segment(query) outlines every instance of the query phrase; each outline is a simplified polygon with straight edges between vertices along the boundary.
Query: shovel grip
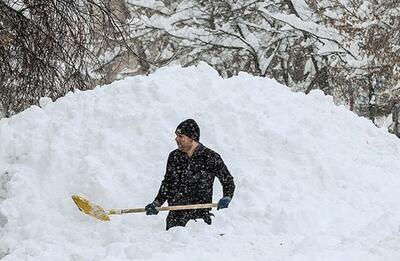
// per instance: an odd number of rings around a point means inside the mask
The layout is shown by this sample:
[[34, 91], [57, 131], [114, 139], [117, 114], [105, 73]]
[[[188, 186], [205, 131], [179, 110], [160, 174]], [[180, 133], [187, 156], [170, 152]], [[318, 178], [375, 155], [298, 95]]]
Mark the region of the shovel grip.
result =
[[[218, 203], [207, 203], [205, 204], [181, 205], [174, 206], [160, 207], [155, 208], [159, 211], [168, 211], [183, 210], [196, 209], [213, 208], [217, 207]], [[111, 215], [119, 215], [127, 213], [137, 213], [146, 212], [145, 208], [133, 208], [131, 209], [110, 209], [108, 214]]]

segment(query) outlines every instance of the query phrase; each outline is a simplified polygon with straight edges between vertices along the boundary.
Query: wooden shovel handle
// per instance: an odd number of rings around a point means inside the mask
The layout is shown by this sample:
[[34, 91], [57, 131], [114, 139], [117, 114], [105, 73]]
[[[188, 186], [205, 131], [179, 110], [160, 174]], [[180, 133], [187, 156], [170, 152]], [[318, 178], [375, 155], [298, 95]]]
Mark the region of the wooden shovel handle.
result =
[[[167, 211], [195, 209], [213, 208], [217, 207], [218, 203], [207, 203], [205, 204], [201, 204], [183, 205], [173, 206], [161, 207], [157, 207], [155, 208], [159, 211]], [[108, 212], [109, 215], [115, 215], [129, 213], [135, 213], [146, 212], [145, 208], [133, 208], [131, 209], [110, 209]]]

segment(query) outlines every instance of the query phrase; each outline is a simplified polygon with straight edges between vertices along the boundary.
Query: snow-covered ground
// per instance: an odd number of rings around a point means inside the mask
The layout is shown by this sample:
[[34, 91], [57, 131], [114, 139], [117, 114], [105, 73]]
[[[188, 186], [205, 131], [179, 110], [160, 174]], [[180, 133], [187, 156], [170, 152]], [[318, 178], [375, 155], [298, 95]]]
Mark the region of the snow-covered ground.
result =
[[[0, 120], [0, 251], [4, 261], [35, 260], [45, 261], [64, 260], [171, 260], [178, 261], [228, 260], [365, 261], [400, 261], [400, 160], [400, 142], [395, 136], [375, 127], [368, 120], [358, 117], [344, 108], [333, 105], [332, 99], [316, 91], [307, 96], [301, 93], [295, 93], [271, 80], [242, 74], [228, 80], [220, 78], [215, 70], [204, 64], [191, 68], [170, 67], [161, 69], [152, 75], [129, 78], [91, 91], [71, 93], [54, 103], [45, 99], [41, 101], [41, 108], [33, 107], [11, 118]], [[213, 226], [191, 221], [186, 228], [175, 228], [165, 232], [165, 212], [155, 216], [132, 214], [112, 217], [111, 222], [105, 223], [83, 214], [75, 206], [70, 198], [71, 194], [80, 194], [107, 208], [125, 208], [142, 207], [153, 200], [163, 176], [168, 153], [176, 148], [174, 131], [178, 123], [187, 118], [195, 118], [200, 125], [203, 144], [219, 152], [235, 178], [236, 192], [229, 209], [214, 212]], [[221, 197], [220, 183], [215, 182], [214, 203]]]

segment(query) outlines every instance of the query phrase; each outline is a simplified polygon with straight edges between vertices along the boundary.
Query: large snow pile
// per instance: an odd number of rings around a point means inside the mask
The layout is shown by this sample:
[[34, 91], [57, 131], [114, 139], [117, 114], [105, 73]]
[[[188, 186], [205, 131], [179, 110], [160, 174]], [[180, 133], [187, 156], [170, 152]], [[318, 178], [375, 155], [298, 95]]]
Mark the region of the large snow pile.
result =
[[[0, 251], [5, 261], [24, 260], [52, 261], [57, 260], [186, 260], [260, 260], [337, 261], [371, 260], [398, 261], [400, 257], [400, 162], [398, 158], [400, 147], [398, 139], [345, 109], [334, 105], [331, 99], [316, 91], [307, 96], [300, 93], [294, 93], [272, 80], [242, 74], [228, 80], [220, 78], [215, 70], [204, 64], [191, 68], [170, 67], [162, 69], [151, 75], [129, 78], [91, 91], [71, 93], [54, 103], [43, 98], [41, 107], [32, 107], [19, 115], [0, 121], [0, 222], [1, 228]], [[216, 211], [212, 226], [199, 222], [191, 221], [186, 228], [175, 228], [165, 232], [165, 212], [155, 216], [132, 214], [112, 217], [111, 222], [104, 223], [79, 212], [69, 196], [73, 194], [83, 195], [106, 208], [125, 208], [142, 207], [153, 200], [163, 176], [168, 153], [176, 148], [174, 131], [178, 123], [187, 118], [195, 118], [200, 125], [203, 144], [219, 152], [235, 178], [237, 190], [229, 209]], [[220, 183], [215, 181], [214, 203], [221, 197]]]

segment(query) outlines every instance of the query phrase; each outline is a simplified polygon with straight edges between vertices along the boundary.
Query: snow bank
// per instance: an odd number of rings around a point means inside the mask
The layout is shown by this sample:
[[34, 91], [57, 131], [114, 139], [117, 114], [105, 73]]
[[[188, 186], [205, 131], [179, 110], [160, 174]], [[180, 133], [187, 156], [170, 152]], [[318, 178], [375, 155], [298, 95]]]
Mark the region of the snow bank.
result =
[[[245, 74], [226, 80], [219, 77], [216, 71], [204, 64], [191, 68], [170, 67], [161, 69], [152, 75], [129, 78], [91, 91], [71, 93], [53, 103], [43, 98], [40, 108], [35, 106], [11, 118], [0, 120], [0, 223], [1, 227], [0, 250], [5, 261], [18, 260], [186, 260], [295, 260], [299, 261], [322, 260], [373, 260], [398, 261], [400, 248], [400, 178], [398, 174], [400, 145], [398, 139], [341, 107], [334, 106], [331, 99], [316, 91], [307, 96], [301, 93], [294, 93], [270, 79], [253, 77]], [[69, 197], [73, 194], [80, 194], [107, 208], [142, 207], [154, 198], [162, 178], [168, 153], [175, 148], [174, 133], [177, 124], [187, 118], [197, 119], [201, 129], [201, 142], [221, 154], [235, 178], [237, 189], [229, 210], [216, 211], [212, 226], [193, 221], [185, 228], [176, 228], [164, 232], [166, 213], [148, 217], [141, 213], [113, 217], [111, 222], [103, 223], [79, 212]], [[220, 184], [215, 182], [214, 202], [221, 198]]]

